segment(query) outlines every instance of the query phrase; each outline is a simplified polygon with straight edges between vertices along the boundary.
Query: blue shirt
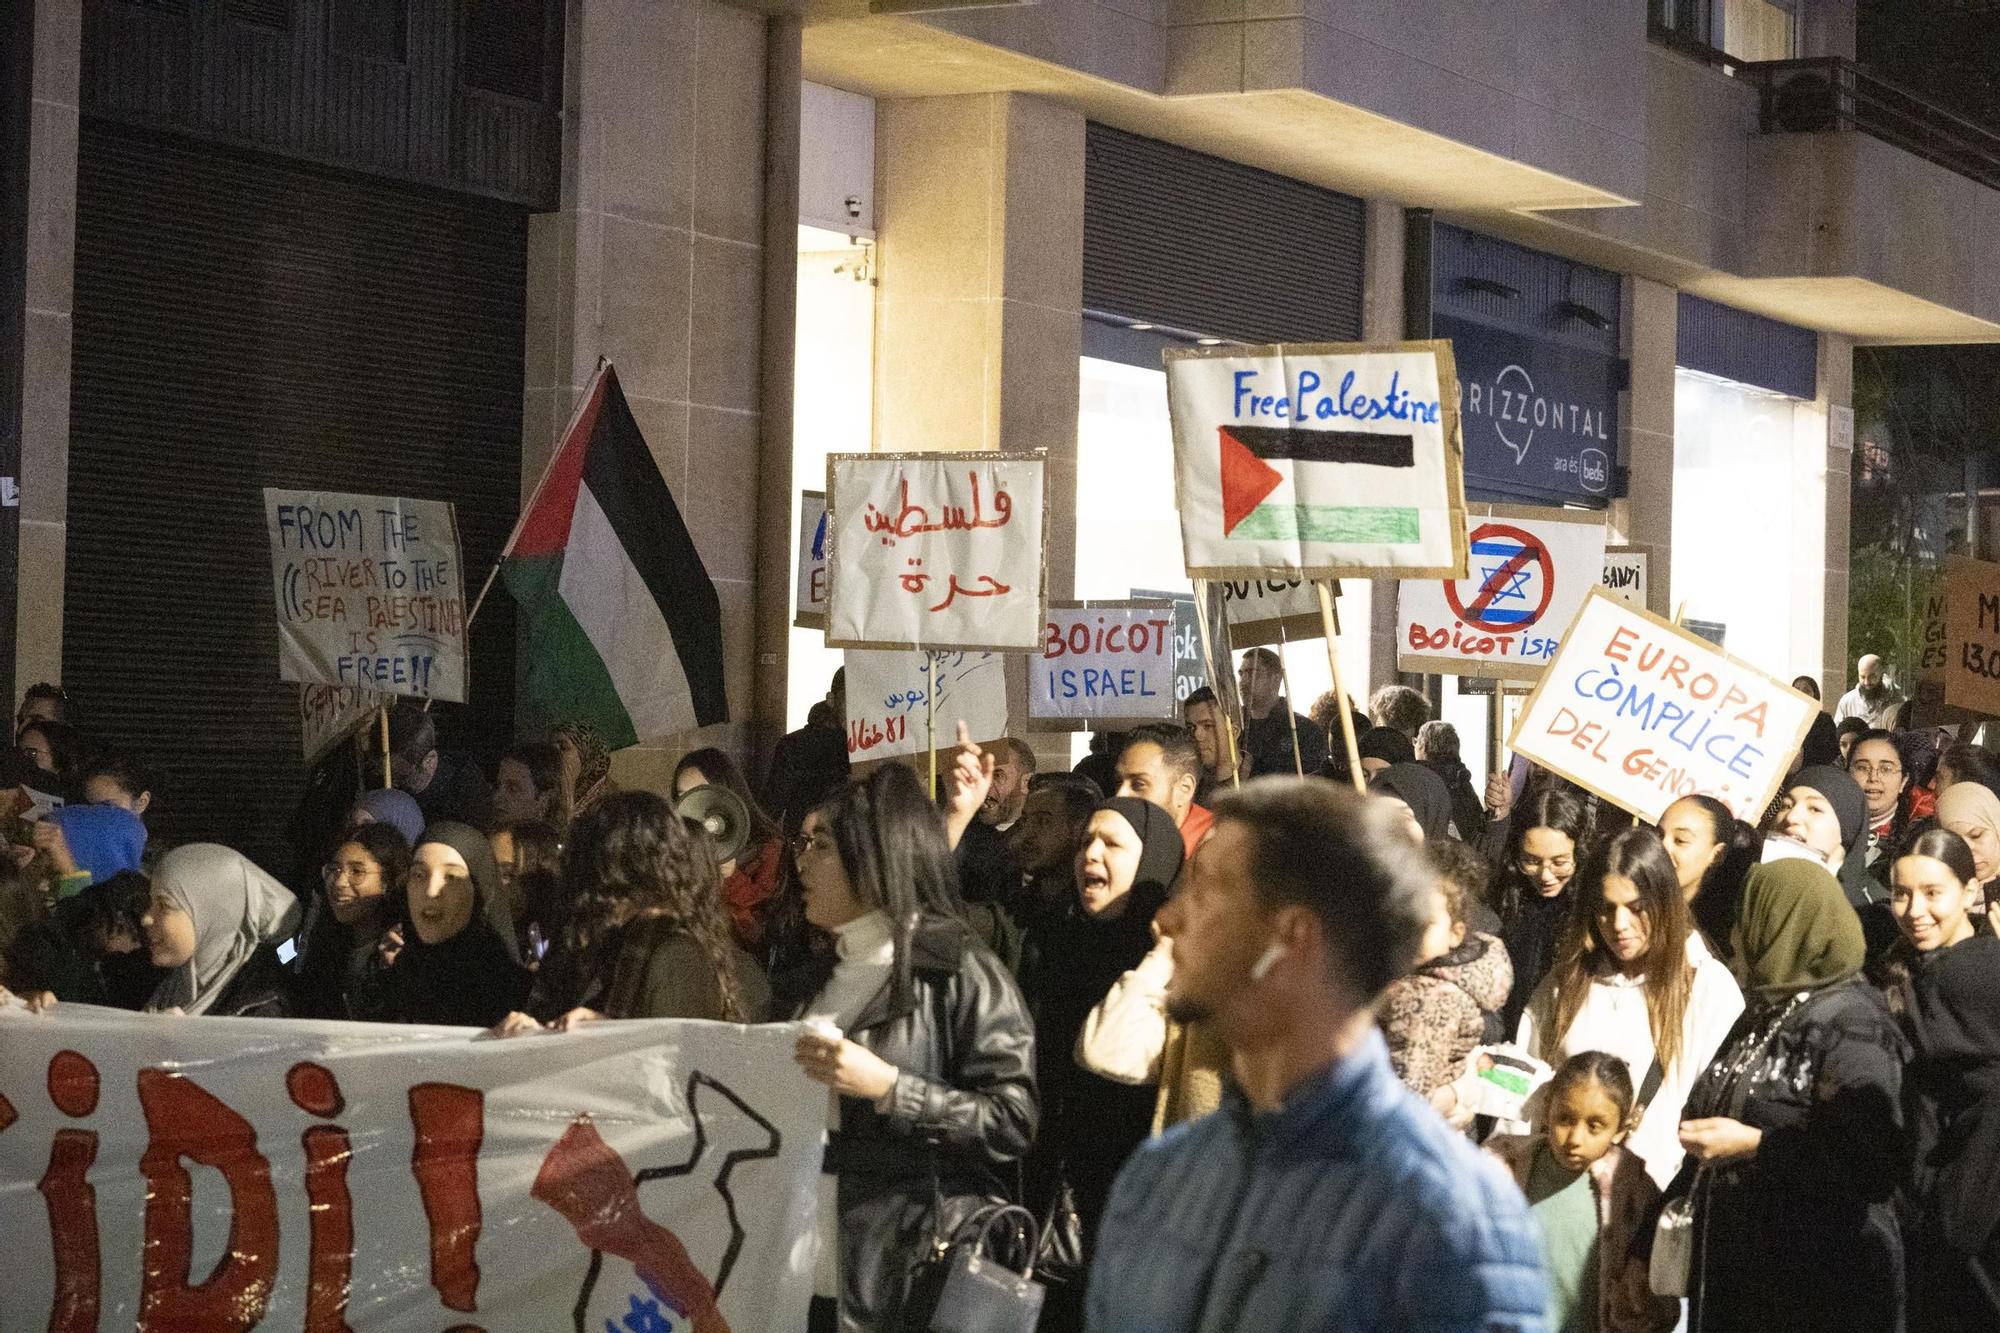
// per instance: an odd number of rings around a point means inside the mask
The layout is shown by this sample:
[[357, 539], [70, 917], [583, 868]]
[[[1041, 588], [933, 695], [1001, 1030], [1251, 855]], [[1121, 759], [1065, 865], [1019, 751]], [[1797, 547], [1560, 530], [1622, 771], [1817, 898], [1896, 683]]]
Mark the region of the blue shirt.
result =
[[1421, 1333], [1548, 1333], [1548, 1290], [1538, 1238], [1521, 1193], [1496, 1163], [1488, 1161], [1394, 1078], [1380, 1034], [1371, 1032], [1360, 1049], [1303, 1082], [1277, 1111], [1254, 1114], [1239, 1093], [1214, 1115], [1183, 1125], [1141, 1147], [1121, 1172], [1108, 1205], [1090, 1278], [1087, 1307], [1090, 1333], [1358, 1333], [1375, 1330]]

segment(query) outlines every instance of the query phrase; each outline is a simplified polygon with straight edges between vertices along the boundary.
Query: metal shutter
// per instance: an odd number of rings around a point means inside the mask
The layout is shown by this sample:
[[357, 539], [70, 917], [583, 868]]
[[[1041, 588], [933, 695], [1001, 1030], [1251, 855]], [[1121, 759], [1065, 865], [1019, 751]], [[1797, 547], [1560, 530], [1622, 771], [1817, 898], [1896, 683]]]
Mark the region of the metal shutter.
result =
[[[457, 503], [468, 583], [478, 587], [518, 513], [527, 214], [516, 207], [86, 119], [79, 153], [74, 342], [64, 649], [65, 683], [84, 709], [89, 732], [163, 772], [156, 830], [172, 840], [224, 840], [276, 869], [285, 865], [284, 831], [301, 788], [294, 687], [279, 682], [261, 487], [275, 485], [447, 499]], [[469, 710], [439, 709], [446, 738], [507, 735], [513, 701], [514, 609], [503, 594], [490, 599], [474, 626]]]
[[1084, 303], [1086, 311], [1201, 335], [1250, 342], [1357, 340], [1361, 337], [1364, 270], [1364, 208], [1361, 200], [1220, 158], [1092, 123], [1087, 128], [1084, 241]]

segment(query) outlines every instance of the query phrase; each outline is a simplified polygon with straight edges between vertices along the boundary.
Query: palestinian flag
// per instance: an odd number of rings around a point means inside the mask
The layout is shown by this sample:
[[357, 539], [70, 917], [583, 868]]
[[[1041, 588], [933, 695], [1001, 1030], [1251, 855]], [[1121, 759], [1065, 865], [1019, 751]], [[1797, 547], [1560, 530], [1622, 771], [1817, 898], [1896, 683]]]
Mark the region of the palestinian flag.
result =
[[612, 749], [727, 720], [719, 599], [684, 521], [625, 401], [611, 366], [603, 363], [503, 554], [503, 577], [520, 607], [526, 654], [518, 682], [525, 711], [544, 722], [587, 721]]

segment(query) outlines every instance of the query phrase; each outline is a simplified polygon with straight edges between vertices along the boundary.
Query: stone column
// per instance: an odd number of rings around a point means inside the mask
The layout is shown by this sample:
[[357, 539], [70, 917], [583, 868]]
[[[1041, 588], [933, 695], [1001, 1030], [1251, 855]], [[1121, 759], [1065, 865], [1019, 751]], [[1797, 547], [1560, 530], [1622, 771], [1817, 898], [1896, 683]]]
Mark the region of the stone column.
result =
[[61, 679], [69, 433], [81, 19], [80, 0], [33, 0], [24, 313], [22, 329], [22, 394], [18, 588], [15, 630], [15, 692], [36, 681]]
[[[1364, 638], [1365, 652], [1358, 654], [1350, 650], [1342, 654], [1343, 682], [1357, 706], [1365, 712], [1372, 692], [1384, 685], [1398, 683], [1395, 636], [1398, 582], [1392, 579], [1344, 580], [1341, 613], [1344, 640], [1350, 635]], [[1392, 201], [1371, 199], [1366, 202], [1363, 307], [1363, 341], [1392, 343], [1406, 337], [1405, 313], [1406, 243], [1403, 207]], [[1402, 682], [1422, 688], [1421, 675]], [[1343, 742], [1336, 726], [1331, 740], [1336, 747]]]
[[[720, 594], [732, 727], [683, 739], [690, 744], [728, 743], [742, 748], [753, 707], [759, 487], [789, 488], [789, 475], [765, 477], [759, 467], [763, 360], [766, 18], [757, 13], [708, 0], [594, 0], [569, 6], [561, 204], [558, 211], [533, 217], [530, 227], [522, 485], [531, 490], [600, 355], [613, 361], [631, 407]], [[663, 772], [682, 749], [643, 745], [620, 757], [620, 780], [663, 787]]]
[[[1849, 665], [1848, 624], [1851, 548], [1850, 515], [1854, 441], [1852, 409], [1853, 371], [1853, 339], [1826, 333], [1819, 338], [1818, 375], [1820, 415], [1814, 419], [1814, 429], [1825, 428], [1824, 569], [1806, 571], [1794, 596], [1824, 598], [1820, 675], [1823, 698], [1830, 704], [1846, 690]], [[1844, 417], [1844, 430], [1834, 419]]]
[[1609, 515], [1610, 539], [1649, 547], [1649, 601], [1653, 610], [1670, 615], [1674, 604], [1671, 580], [1678, 296], [1673, 288], [1634, 276], [1628, 280], [1623, 344], [1630, 364], [1630, 387], [1623, 404], [1620, 453], [1629, 466], [1628, 495], [1612, 504]]

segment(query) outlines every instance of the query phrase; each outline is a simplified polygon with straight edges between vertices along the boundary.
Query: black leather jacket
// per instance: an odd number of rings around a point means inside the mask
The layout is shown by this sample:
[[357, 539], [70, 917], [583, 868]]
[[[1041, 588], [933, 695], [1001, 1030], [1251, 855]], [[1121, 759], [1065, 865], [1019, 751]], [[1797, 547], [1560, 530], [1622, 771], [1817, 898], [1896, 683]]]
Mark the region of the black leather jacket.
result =
[[[943, 1200], [946, 1233], [983, 1200], [1004, 1194], [1002, 1166], [1022, 1158], [1033, 1140], [1037, 1115], [1033, 1030], [1023, 998], [1003, 964], [959, 921], [925, 918], [914, 933], [911, 949], [911, 993], [900, 1004], [885, 985], [846, 1034], [902, 1071], [883, 1111], [860, 1098], [841, 1099], [839, 1131], [830, 1137], [825, 1170], [837, 1176], [842, 1331], [892, 1328], [908, 1286], [909, 1267], [924, 1255], [933, 1233], [933, 1173]], [[833, 958], [819, 958], [777, 981], [776, 1014], [801, 1017], [832, 975]]]

